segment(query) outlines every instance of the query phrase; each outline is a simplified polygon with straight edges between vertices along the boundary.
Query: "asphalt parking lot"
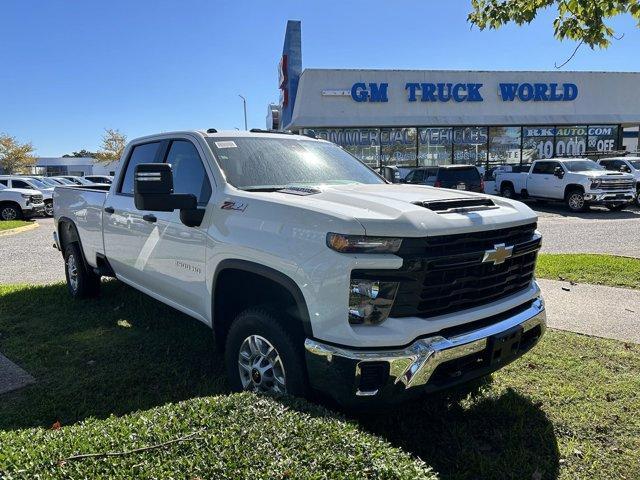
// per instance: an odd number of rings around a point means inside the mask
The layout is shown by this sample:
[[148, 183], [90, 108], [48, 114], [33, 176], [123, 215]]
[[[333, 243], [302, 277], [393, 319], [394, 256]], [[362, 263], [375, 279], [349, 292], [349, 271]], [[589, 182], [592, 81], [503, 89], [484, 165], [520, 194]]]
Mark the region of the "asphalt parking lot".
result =
[[[562, 206], [541, 205], [533, 203], [529, 205], [539, 213], [539, 229], [543, 235], [543, 252], [554, 253], [604, 253], [636, 257], [640, 257], [640, 209], [635, 207], [621, 212], [613, 212], [600, 208], [593, 208], [588, 212], [577, 214], [568, 213]], [[0, 283], [30, 283], [41, 284], [65, 280], [63, 262], [60, 253], [52, 247], [53, 218], [41, 218], [37, 220], [39, 228], [20, 233], [0, 236]]]

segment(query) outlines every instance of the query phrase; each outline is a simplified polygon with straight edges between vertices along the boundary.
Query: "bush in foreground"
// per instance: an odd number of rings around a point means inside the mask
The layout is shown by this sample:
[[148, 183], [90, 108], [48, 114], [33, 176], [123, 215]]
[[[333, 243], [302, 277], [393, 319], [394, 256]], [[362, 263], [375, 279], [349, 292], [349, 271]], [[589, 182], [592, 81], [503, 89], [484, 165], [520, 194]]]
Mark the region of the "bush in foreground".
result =
[[[435, 474], [423, 463], [375, 436], [361, 431], [352, 423], [336, 417], [333, 413], [303, 401], [289, 398], [275, 399], [245, 394], [194, 399], [124, 416], [98, 420], [91, 419], [76, 425], [57, 429], [27, 429], [10, 432], [0, 432], [0, 478], [198, 478], [270, 478], [332, 478], [436, 479]], [[121, 452], [159, 444], [188, 436], [185, 440], [148, 450], [118, 456], [65, 460], [74, 455], [88, 453]]]

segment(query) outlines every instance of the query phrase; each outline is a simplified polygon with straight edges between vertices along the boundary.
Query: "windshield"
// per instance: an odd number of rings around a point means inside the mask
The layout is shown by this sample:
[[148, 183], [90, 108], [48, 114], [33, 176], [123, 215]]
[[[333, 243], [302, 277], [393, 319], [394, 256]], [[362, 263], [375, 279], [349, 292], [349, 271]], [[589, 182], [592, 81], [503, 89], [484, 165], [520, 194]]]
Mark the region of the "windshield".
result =
[[605, 169], [601, 166], [590, 160], [582, 160], [580, 161], [570, 161], [564, 162], [565, 167], [571, 172], [594, 171], [600, 171]]
[[51, 188], [51, 186], [35, 178], [29, 178], [28, 180], [39, 189], [44, 189]]
[[65, 178], [55, 178], [55, 182], [56, 181], [63, 185], [75, 185], [74, 183], [69, 180], [68, 180]]
[[640, 160], [636, 160], [632, 161], [629, 161], [629, 162], [632, 166], [634, 168], [638, 170], [640, 170]]
[[47, 185], [50, 186], [54, 187], [60, 184], [51, 179], [47, 178], [43, 178], [41, 181]]
[[275, 190], [294, 185], [347, 184], [377, 184], [386, 183], [383, 179], [358, 160], [334, 144], [318, 141], [287, 138], [283, 134], [283, 138], [259, 138], [253, 137], [217, 138], [206, 138], [228, 182], [238, 188], [246, 190]]

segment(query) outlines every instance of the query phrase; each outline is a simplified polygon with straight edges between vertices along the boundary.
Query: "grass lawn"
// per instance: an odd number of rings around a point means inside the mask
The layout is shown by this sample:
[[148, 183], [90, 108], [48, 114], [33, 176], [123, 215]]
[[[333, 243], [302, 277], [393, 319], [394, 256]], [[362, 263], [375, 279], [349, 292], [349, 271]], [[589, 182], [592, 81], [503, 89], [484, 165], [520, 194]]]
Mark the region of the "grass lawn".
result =
[[557, 280], [562, 279], [569, 280], [579, 283], [587, 283], [631, 288], [640, 289], [640, 259], [621, 257], [608, 255], [588, 254], [539, 254], [536, 272], [537, 277]]
[[[474, 386], [434, 396], [377, 413], [341, 415], [301, 400], [260, 398], [250, 394], [230, 394], [224, 379], [221, 353], [215, 351], [209, 331], [201, 324], [113, 280], [103, 285], [102, 299], [72, 302], [63, 285], [31, 287], [0, 285], [0, 351], [35, 375], [37, 384], [0, 397], [0, 478], [93, 478], [97, 477], [126, 478], [431, 478], [434, 470], [442, 479], [640, 478], [640, 346], [550, 330], [536, 349], [520, 360]], [[161, 448], [114, 457], [58, 462], [74, 454], [130, 450], [183, 437], [195, 432], [194, 436]], [[50, 429], [59, 420], [62, 429]]]
[[0, 221], [0, 232], [28, 225], [29, 225], [33, 222], [24, 221], [20, 220], [12, 220], [8, 221]]

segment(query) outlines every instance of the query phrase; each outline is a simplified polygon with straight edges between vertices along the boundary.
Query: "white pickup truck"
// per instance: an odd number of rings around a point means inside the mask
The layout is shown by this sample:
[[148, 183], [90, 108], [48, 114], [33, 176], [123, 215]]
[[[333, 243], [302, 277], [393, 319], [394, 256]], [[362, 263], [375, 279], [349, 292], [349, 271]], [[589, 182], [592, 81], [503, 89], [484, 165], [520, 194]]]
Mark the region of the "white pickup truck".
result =
[[545, 308], [533, 273], [541, 241], [535, 213], [521, 202], [468, 192], [389, 183], [335, 144], [303, 136], [262, 131], [220, 132], [213, 130], [167, 133], [136, 139], [127, 146], [111, 186], [55, 188], [55, 243], [64, 256], [69, 291], [74, 298], [97, 293], [101, 276], [112, 276], [212, 327], [217, 344], [223, 349], [230, 383], [233, 388], [304, 395], [318, 389], [347, 404], [398, 399], [455, 385], [496, 370], [532, 348], [545, 331]]
[[9, 188], [0, 182], [0, 219], [5, 221], [23, 219], [28, 219], [43, 212], [45, 207], [42, 192], [27, 189]]
[[628, 173], [632, 175], [635, 181], [636, 195], [636, 204], [640, 207], [640, 157], [634, 156], [629, 156], [625, 157], [615, 157], [598, 160], [599, 165], [610, 171]]
[[630, 204], [635, 199], [635, 183], [632, 175], [620, 172], [609, 172], [590, 159], [574, 158], [563, 158], [561, 159], [537, 160], [533, 162], [528, 172], [520, 173], [497, 171], [495, 175], [496, 188], [503, 197], [510, 198], [520, 197], [545, 200], [564, 201], [569, 210], [576, 212], [584, 211], [591, 205], [603, 205], [614, 211], [620, 210]]

